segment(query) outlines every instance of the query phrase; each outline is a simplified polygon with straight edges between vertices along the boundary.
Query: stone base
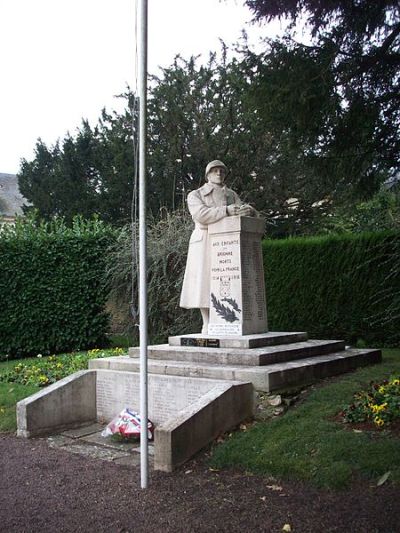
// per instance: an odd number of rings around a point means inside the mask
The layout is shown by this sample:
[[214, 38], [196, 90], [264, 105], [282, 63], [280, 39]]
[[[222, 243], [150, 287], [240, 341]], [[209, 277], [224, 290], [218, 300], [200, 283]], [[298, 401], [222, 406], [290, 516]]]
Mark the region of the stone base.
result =
[[[222, 365], [260, 366], [306, 358], [343, 350], [345, 346], [343, 341], [333, 340], [329, 341], [315, 340], [309, 341], [250, 349], [236, 348], [219, 348], [178, 346], [162, 345], [148, 346], [148, 357], [152, 360], [168, 360], [181, 361], [195, 363], [206, 363]], [[139, 357], [140, 352], [139, 348], [130, 348], [129, 352], [129, 356], [133, 358]]]
[[[180, 376], [251, 382], [257, 391], [269, 392], [305, 385], [326, 377], [337, 375], [364, 366], [381, 362], [381, 350], [366, 349], [366, 350], [349, 349], [337, 352], [262, 366], [253, 366], [226, 364], [204, 363], [176, 360], [148, 359], [148, 370], [150, 374], [175, 375]], [[97, 359], [90, 362], [90, 368], [111, 368], [134, 372], [139, 372], [139, 359], [125, 356]]]
[[[252, 383], [237, 382], [153, 374], [148, 376], [149, 398], [149, 419], [155, 423], [154, 452], [154, 467], [159, 470], [170, 471], [187, 460], [219, 435], [239, 424], [243, 420], [252, 417], [254, 412], [254, 396]], [[109, 422], [126, 406], [139, 412], [139, 374], [127, 370], [98, 368], [76, 373], [19, 402], [17, 406], [18, 436], [27, 437], [57, 433], [68, 428], [73, 428], [96, 421], [105, 425]]]
[[191, 334], [169, 337], [168, 341], [170, 346], [184, 346], [199, 347], [222, 348], [244, 348], [242, 349], [257, 348], [281, 344], [287, 344], [293, 342], [305, 341], [308, 337], [306, 332], [270, 332], [266, 333], [236, 336], [216, 336], [200, 334]]

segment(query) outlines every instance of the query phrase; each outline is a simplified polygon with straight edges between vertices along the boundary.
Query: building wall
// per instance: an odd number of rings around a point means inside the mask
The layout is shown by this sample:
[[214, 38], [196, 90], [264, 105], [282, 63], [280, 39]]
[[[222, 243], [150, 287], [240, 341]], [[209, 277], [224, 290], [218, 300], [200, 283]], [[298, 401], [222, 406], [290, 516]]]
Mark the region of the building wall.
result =
[[22, 205], [28, 202], [21, 194], [19, 190], [17, 176], [13, 174], [0, 173], [0, 219], [4, 222], [13, 222], [16, 215], [23, 215]]

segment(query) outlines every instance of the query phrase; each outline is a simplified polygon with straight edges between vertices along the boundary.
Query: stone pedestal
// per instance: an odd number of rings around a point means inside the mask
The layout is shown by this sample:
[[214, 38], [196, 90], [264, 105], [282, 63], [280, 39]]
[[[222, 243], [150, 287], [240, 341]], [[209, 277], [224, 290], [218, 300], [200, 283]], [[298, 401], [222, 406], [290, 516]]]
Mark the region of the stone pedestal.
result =
[[223, 335], [248, 335], [268, 332], [263, 263], [261, 245], [261, 239], [264, 232], [265, 220], [260, 218], [234, 216], [225, 218], [208, 226], [210, 246], [211, 277], [210, 284], [210, 314], [208, 330], [208, 335], [218, 336]]

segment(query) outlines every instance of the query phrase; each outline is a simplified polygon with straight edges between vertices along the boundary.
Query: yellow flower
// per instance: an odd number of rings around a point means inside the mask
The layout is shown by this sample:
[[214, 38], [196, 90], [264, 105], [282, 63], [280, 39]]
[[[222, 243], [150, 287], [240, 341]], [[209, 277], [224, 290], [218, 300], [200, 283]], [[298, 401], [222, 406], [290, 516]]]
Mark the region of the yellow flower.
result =
[[57, 368], [62, 368], [62, 363], [58, 362], [56, 365]]
[[400, 379], [395, 379], [390, 383], [393, 385], [400, 385]]
[[380, 386], [378, 390], [379, 393], [384, 394], [386, 390], [384, 386]]
[[382, 427], [384, 425], [384, 421], [379, 417], [375, 417], [374, 419], [374, 423], [379, 427]]

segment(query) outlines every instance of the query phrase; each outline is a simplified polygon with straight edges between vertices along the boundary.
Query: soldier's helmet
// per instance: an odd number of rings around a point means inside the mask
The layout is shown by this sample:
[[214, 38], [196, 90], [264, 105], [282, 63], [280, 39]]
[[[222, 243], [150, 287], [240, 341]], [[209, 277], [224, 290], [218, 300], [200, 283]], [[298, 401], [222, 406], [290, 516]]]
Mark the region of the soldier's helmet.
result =
[[206, 179], [209, 172], [210, 172], [212, 168], [219, 167], [223, 167], [225, 170], [227, 174], [228, 172], [228, 170], [226, 166], [222, 161], [218, 160], [213, 160], [206, 166], [205, 175]]

